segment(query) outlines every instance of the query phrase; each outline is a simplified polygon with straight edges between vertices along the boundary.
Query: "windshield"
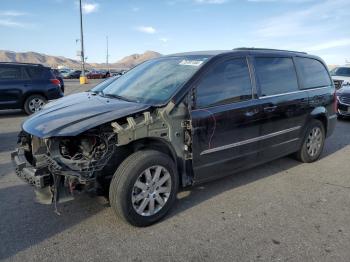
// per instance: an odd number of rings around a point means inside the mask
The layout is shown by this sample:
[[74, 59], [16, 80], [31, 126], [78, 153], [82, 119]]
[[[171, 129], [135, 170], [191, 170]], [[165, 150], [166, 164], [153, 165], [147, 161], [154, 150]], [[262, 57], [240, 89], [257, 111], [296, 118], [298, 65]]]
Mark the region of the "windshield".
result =
[[330, 72], [332, 76], [343, 76], [350, 77], [350, 67], [339, 67], [334, 69]]
[[90, 92], [98, 93], [105, 89], [109, 84], [113, 82], [117, 79], [119, 78], [115, 76], [110, 78], [109, 78], [100, 83], [91, 89]]
[[180, 57], [165, 57], [152, 60], [143, 63], [124, 74], [116, 81], [110, 84], [103, 92], [106, 95], [122, 97], [129, 100], [149, 104], [162, 104], [168, 101], [180, 87], [184, 85], [190, 78], [204, 63], [209, 58], [202, 56], [184, 56]]

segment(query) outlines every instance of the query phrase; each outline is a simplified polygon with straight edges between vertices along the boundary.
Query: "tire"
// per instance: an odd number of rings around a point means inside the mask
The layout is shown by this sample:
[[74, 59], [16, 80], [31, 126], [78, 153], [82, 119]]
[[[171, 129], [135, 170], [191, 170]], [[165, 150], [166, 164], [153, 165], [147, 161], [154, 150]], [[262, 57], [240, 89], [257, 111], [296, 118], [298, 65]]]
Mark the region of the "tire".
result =
[[[163, 218], [171, 208], [176, 198], [179, 181], [175, 165], [171, 158], [165, 154], [154, 150], [144, 150], [132, 154], [121, 163], [114, 175], [110, 184], [109, 197], [110, 204], [113, 209], [120, 218], [134, 226], [142, 227], [151, 225]], [[157, 184], [147, 183], [146, 178], [146, 170], [149, 170], [152, 180], [155, 181], [157, 168], [161, 168], [158, 181], [165, 180], [164, 184]], [[169, 193], [157, 192], [164, 189], [169, 190]], [[159, 202], [159, 198], [162, 198], [164, 205]], [[142, 187], [135, 186], [137, 182]], [[153, 210], [151, 207], [151, 202], [153, 202]], [[136, 201], [140, 196], [143, 198]]]
[[[308, 127], [304, 137], [302, 145], [300, 149], [296, 154], [297, 159], [302, 162], [307, 163], [309, 163], [317, 161], [320, 157], [322, 153], [324, 145], [325, 139], [325, 128], [322, 122], [318, 120], [312, 120]], [[314, 130], [318, 130], [319, 134], [320, 135], [316, 137], [318, 138], [313, 137], [313, 133], [311, 133], [316, 131]], [[313, 140], [316, 144], [311, 143]]]
[[23, 108], [26, 113], [26, 114], [30, 115], [36, 112], [41, 111], [43, 107], [47, 102], [46, 98], [41, 95], [35, 94], [36, 95], [32, 95], [27, 98], [24, 103], [24, 107]]

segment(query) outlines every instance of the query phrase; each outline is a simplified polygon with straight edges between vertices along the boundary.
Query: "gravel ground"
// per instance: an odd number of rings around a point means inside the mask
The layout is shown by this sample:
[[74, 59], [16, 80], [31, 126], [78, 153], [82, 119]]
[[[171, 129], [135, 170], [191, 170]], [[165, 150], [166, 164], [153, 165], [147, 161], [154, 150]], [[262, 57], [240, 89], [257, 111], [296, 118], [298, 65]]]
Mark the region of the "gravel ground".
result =
[[[290, 158], [283, 158], [244, 172], [179, 193], [179, 199], [169, 215], [162, 222], [147, 228], [134, 228], [118, 220], [104, 198], [81, 195], [74, 201], [59, 205], [61, 216], [55, 214], [52, 206], [41, 205], [34, 202], [32, 188], [21, 181], [15, 176], [10, 160], [10, 151], [14, 149], [20, 124], [27, 117], [18, 111], [0, 111], [0, 260], [15, 261], [318, 261], [349, 261], [350, 253], [350, 160], [350, 121], [339, 121], [333, 136], [327, 140], [321, 161], [311, 164], [302, 164]], [[75, 80], [66, 81], [67, 94], [85, 90], [97, 82], [82, 87]]]

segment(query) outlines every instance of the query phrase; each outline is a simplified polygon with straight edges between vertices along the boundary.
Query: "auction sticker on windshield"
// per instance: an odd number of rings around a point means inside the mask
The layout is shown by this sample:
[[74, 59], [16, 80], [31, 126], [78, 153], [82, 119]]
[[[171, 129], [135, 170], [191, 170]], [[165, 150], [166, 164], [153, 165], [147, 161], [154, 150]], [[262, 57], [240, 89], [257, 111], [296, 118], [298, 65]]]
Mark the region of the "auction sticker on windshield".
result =
[[204, 61], [196, 60], [183, 60], [178, 64], [181, 65], [196, 66], [200, 66], [203, 62]]

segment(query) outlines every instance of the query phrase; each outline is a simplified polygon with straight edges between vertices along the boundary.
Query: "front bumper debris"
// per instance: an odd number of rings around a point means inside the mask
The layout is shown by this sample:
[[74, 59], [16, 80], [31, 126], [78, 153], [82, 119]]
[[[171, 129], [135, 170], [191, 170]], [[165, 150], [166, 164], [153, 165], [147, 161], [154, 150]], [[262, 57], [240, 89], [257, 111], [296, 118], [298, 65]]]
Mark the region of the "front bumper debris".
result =
[[39, 168], [35, 168], [26, 160], [23, 149], [17, 149], [11, 153], [11, 159], [14, 166], [16, 175], [24, 181], [34, 186], [39, 189], [45, 188], [46, 187], [50, 185], [52, 181], [52, 177], [50, 173], [48, 172], [43, 168], [37, 169]]

